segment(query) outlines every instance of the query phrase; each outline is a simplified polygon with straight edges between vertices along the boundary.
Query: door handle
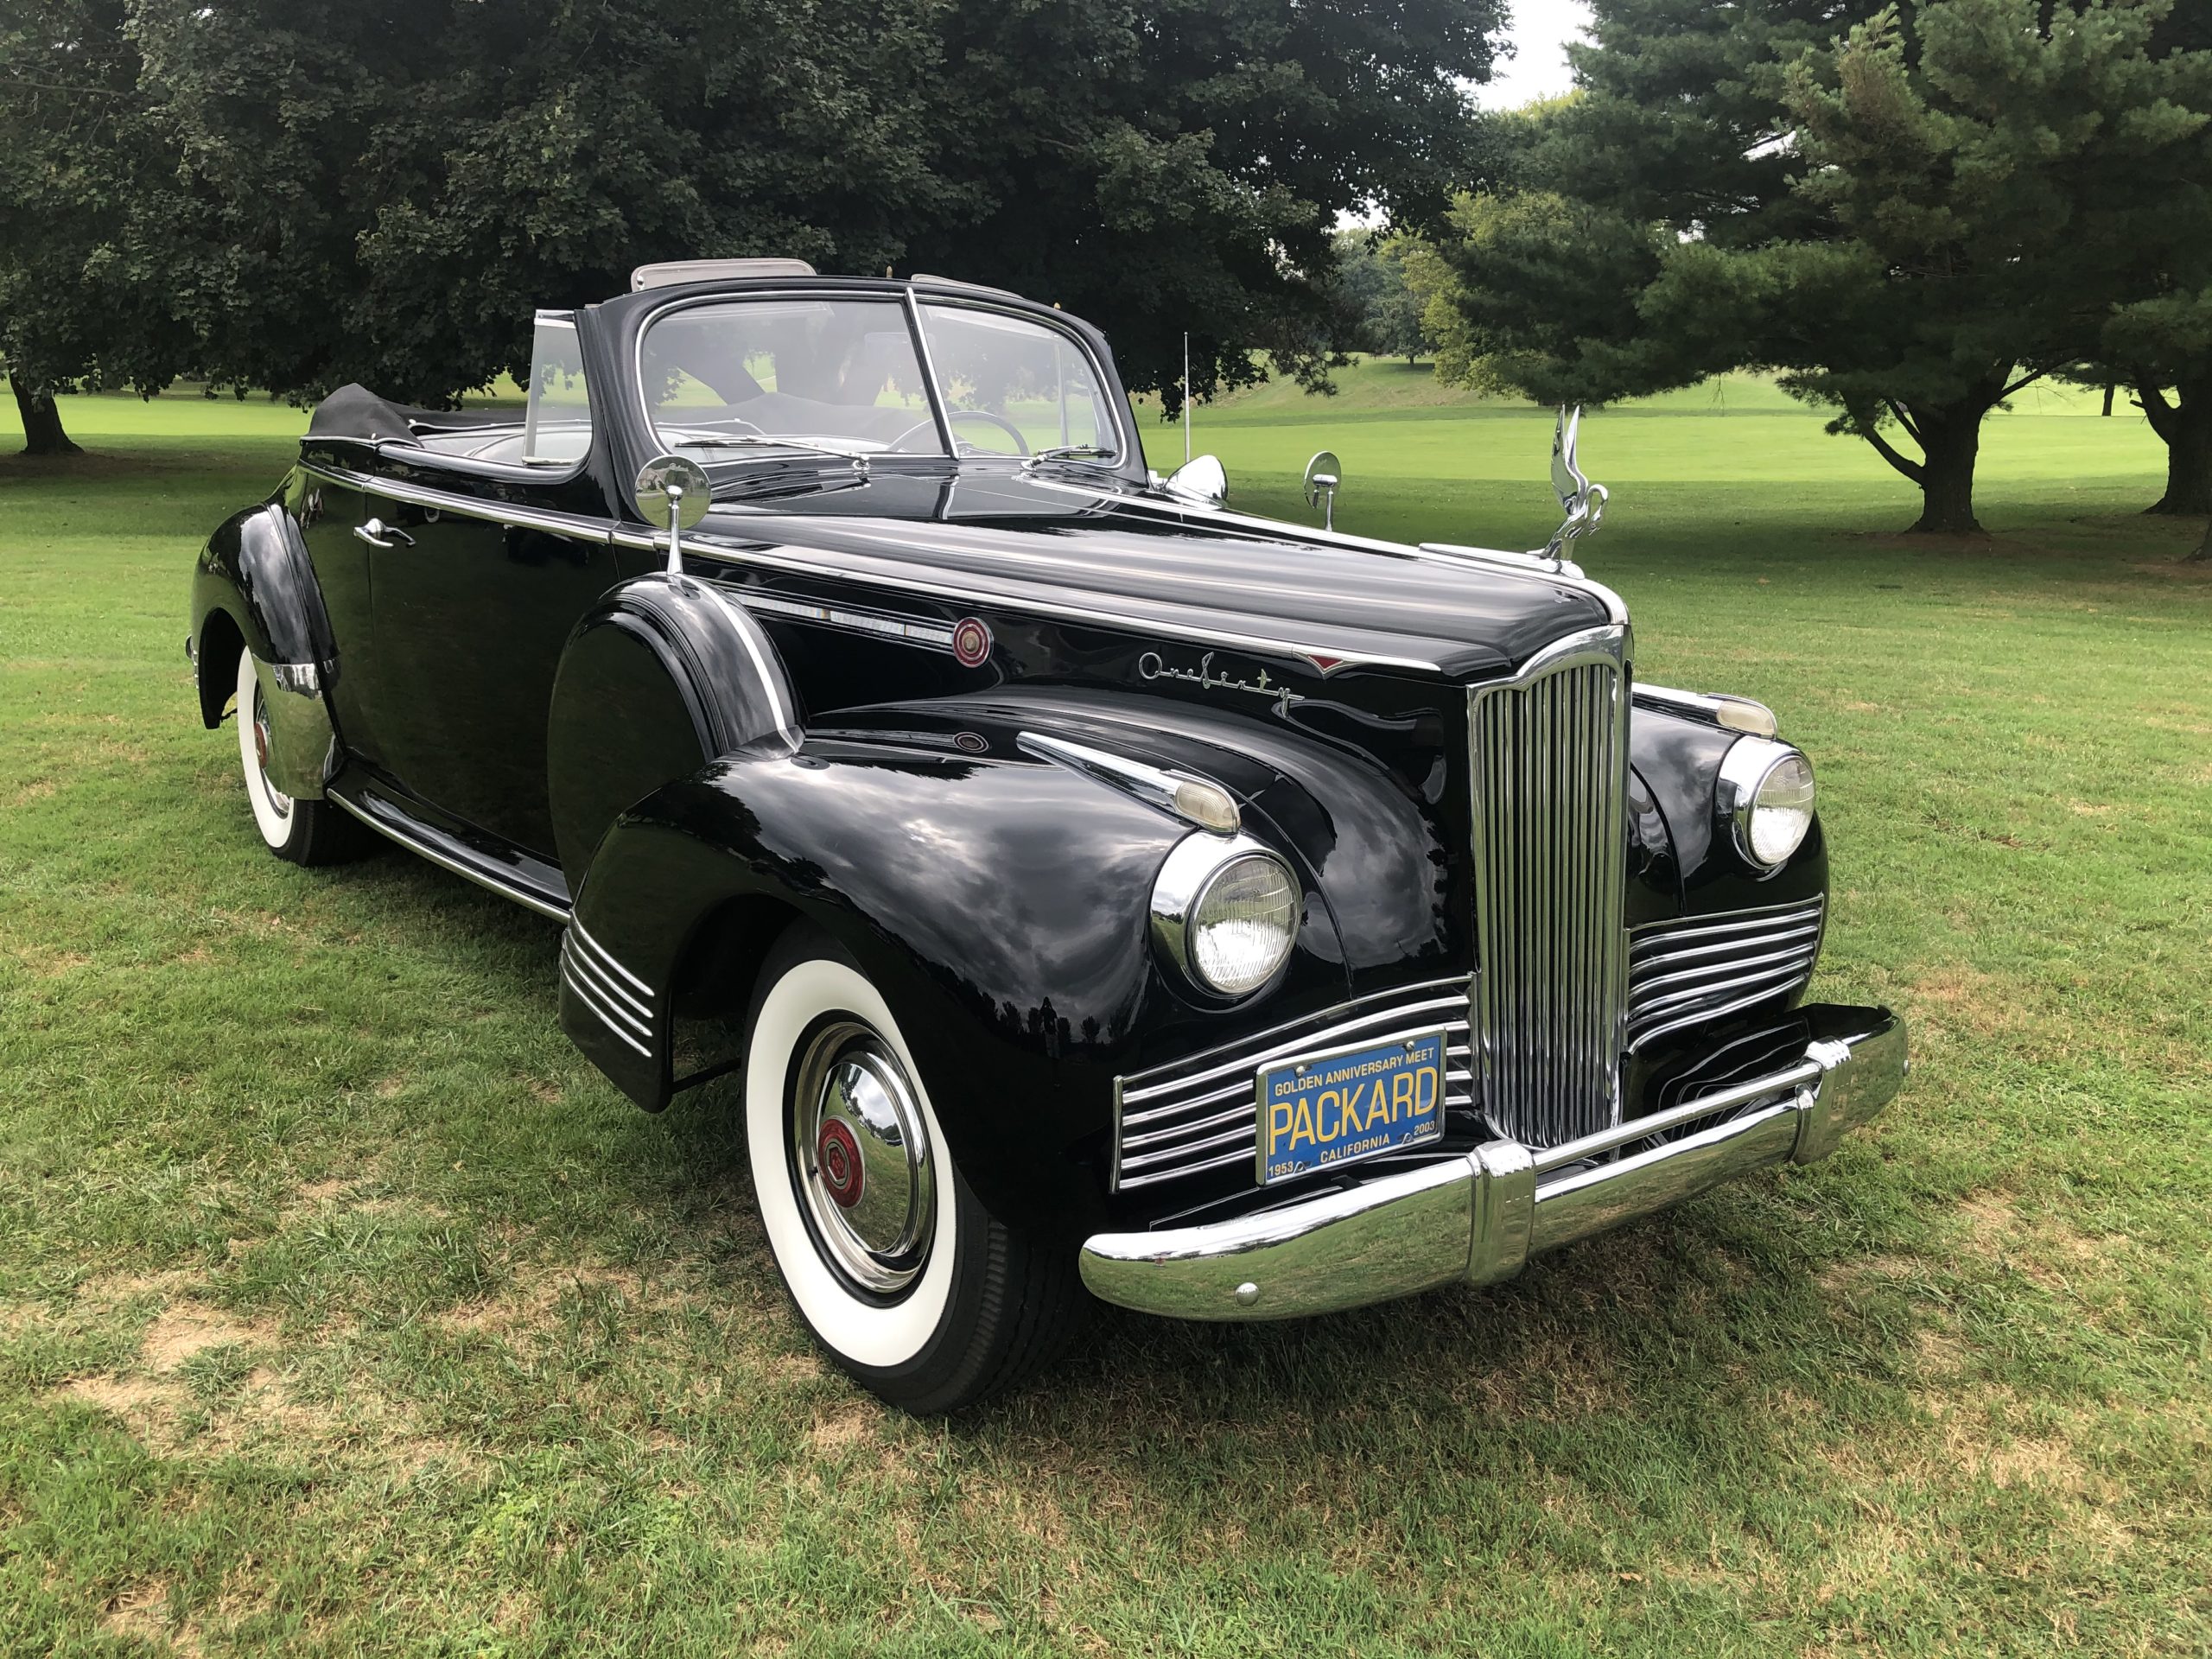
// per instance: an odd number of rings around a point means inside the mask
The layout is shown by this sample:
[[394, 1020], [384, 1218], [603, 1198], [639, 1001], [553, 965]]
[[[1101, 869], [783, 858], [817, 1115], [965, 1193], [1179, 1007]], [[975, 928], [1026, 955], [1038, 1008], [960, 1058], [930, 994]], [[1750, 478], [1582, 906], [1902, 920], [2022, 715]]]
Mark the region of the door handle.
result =
[[395, 526], [386, 526], [376, 517], [353, 529], [354, 537], [371, 546], [389, 550], [397, 544], [415, 545], [415, 537]]

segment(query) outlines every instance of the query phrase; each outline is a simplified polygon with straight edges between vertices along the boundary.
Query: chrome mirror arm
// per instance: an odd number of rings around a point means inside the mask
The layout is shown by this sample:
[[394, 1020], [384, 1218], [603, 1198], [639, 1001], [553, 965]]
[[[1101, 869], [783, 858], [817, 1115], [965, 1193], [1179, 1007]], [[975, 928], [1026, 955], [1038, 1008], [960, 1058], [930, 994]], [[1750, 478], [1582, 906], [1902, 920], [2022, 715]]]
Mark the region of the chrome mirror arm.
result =
[[669, 535], [669, 553], [665, 570], [670, 576], [678, 576], [683, 574], [681, 543], [683, 521], [682, 503], [684, 492], [681, 485], [671, 483], [665, 488], [670, 512]]

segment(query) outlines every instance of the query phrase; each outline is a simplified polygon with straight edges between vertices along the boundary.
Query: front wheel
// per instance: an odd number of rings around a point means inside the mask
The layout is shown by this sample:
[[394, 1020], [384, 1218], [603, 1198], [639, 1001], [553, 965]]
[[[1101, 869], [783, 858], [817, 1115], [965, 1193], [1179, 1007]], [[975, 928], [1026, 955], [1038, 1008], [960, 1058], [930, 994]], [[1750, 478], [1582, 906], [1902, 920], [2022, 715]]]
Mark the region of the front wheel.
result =
[[805, 1325], [842, 1370], [887, 1402], [918, 1414], [951, 1411], [1011, 1385], [1053, 1357], [1072, 1334], [1087, 1304], [1069, 1252], [1035, 1243], [991, 1217], [960, 1175], [916, 1066], [887, 1004], [855, 963], [821, 931], [803, 924], [785, 935], [764, 971], [753, 1007], [746, 1082], [747, 1142], [760, 1211], [780, 1274]]
[[364, 828], [328, 801], [298, 799], [277, 789], [267, 775], [270, 736], [270, 713], [250, 648], [240, 652], [236, 682], [236, 720], [245, 782], [256, 826], [266, 847], [278, 857], [305, 866], [334, 863], [360, 855], [372, 842]]

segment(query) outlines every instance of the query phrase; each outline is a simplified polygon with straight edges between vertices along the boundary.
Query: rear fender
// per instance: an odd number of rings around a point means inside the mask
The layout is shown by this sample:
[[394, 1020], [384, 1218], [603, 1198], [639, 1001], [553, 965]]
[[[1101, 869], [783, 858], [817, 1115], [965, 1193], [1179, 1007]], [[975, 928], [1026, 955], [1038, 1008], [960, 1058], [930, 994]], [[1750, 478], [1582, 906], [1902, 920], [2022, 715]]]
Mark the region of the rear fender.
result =
[[788, 755], [799, 743], [804, 715], [774, 645], [755, 620], [708, 582], [654, 572], [622, 583], [603, 596], [578, 622], [563, 650], [549, 708], [547, 786], [558, 854], [573, 892], [581, 889], [601, 838], [622, 810], [716, 757]]
[[219, 726], [237, 686], [236, 652], [241, 646], [252, 653], [270, 729], [268, 774], [274, 785], [294, 797], [318, 798], [339, 754], [327, 690], [340, 670], [335, 644], [308, 555], [296, 523], [276, 500], [233, 514], [213, 533], [196, 563], [192, 592], [190, 643], [201, 719], [209, 729]]

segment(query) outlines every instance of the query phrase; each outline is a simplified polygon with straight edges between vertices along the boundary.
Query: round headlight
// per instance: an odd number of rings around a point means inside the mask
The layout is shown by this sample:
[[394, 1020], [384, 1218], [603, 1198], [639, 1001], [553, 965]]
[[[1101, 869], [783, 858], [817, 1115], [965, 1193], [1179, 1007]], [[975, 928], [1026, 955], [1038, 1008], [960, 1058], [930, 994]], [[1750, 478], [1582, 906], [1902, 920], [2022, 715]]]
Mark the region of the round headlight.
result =
[[1789, 858], [1802, 845], [1812, 824], [1816, 790], [1812, 768], [1802, 753], [1788, 745], [1760, 738], [1745, 738], [1733, 746], [1723, 759], [1718, 784], [1719, 816], [1729, 824], [1737, 849], [1748, 861], [1761, 868], [1774, 868]]
[[1286, 869], [1274, 859], [1262, 854], [1238, 857], [1223, 867], [1204, 887], [1191, 920], [1189, 936], [1192, 966], [1209, 988], [1226, 995], [1241, 995], [1269, 980], [1290, 952], [1297, 928], [1297, 896]]
[[1199, 987], [1224, 996], [1243, 996], [1270, 982], [1286, 961], [1298, 936], [1300, 890], [1283, 861], [1248, 836], [1225, 837], [1201, 833], [1188, 836], [1172, 851], [1155, 884], [1152, 906], [1154, 931], [1164, 954]]

